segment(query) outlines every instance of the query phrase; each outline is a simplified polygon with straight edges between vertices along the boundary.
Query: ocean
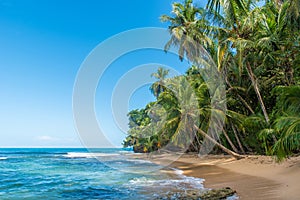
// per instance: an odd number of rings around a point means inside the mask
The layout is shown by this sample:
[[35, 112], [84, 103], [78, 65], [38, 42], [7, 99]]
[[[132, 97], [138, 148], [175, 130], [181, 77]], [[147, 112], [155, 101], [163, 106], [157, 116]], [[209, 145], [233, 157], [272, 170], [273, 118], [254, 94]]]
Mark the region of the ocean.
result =
[[187, 189], [193, 188], [203, 190], [203, 179], [184, 176], [179, 170], [171, 169], [176, 171], [173, 175], [161, 171], [159, 166], [148, 161], [144, 160], [136, 160], [131, 157], [132, 152], [121, 149], [93, 149], [93, 153], [85, 149], [63, 148], [8, 148], [0, 149], [0, 200], [33, 199], [63, 199], [67, 200], [82, 199], [131, 199], [135, 198], [144, 199], [154, 199], [158, 197], [164, 196], [171, 191], [183, 192]]

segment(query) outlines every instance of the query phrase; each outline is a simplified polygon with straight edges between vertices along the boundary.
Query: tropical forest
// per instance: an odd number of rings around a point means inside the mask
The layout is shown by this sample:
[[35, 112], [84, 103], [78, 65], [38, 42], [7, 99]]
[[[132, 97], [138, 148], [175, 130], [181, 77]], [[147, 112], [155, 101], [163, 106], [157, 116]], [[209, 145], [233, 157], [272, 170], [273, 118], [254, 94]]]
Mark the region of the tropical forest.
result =
[[132, 110], [128, 113], [129, 123], [128, 135], [122, 144], [126, 147], [133, 147], [135, 152], [155, 152], [180, 149], [186, 152], [196, 152], [200, 154], [214, 153], [213, 154], [223, 153], [231, 155], [236, 158], [241, 158], [246, 155], [272, 155], [279, 161], [300, 153], [300, 0], [209, 0], [204, 7], [200, 7], [198, 0], [187, 0], [172, 4], [172, 14], [160, 16], [161, 22], [165, 24], [170, 34], [170, 41], [164, 46], [167, 54], [170, 48], [176, 48], [180, 60], [188, 59], [190, 65], [184, 75], [169, 77], [169, 70], [158, 66], [158, 70], [149, 75], [157, 80], [149, 87], [156, 100], [147, 104], [144, 108]]

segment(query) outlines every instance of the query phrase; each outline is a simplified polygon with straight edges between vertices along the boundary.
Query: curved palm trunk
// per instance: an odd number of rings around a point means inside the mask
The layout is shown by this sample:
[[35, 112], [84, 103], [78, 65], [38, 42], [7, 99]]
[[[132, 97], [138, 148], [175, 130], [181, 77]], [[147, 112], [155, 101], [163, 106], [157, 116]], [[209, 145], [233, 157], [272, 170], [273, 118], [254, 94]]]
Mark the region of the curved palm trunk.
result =
[[256, 94], [261, 106], [261, 108], [263, 112], [266, 122], [269, 124], [269, 117], [266, 110], [263, 100], [261, 96], [257, 82], [255, 79], [255, 76], [253, 72], [252, 73], [252, 69], [249, 62], [247, 62], [247, 66], [246, 67], [247, 71], [252, 83]]
[[199, 133], [204, 137], [208, 139], [210, 141], [215, 145], [217, 146], [225, 152], [230, 155], [237, 159], [241, 159], [245, 157], [241, 155], [232, 151], [221, 144], [211, 137], [206, 133], [203, 130], [199, 129], [195, 124], [194, 126]]

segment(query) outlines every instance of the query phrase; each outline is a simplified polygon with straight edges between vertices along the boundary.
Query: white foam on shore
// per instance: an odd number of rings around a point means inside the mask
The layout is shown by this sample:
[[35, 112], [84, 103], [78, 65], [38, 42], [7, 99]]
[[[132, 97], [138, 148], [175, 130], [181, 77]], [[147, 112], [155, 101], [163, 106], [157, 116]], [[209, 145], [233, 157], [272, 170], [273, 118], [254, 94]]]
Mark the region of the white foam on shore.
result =
[[158, 187], [156, 186], [170, 188], [174, 187], [180, 189], [190, 188], [199, 189], [204, 189], [203, 183], [204, 179], [185, 176], [179, 179], [167, 179], [159, 180], [149, 179], [145, 177], [137, 178], [134, 179], [129, 181], [129, 184], [135, 186], [149, 186]]
[[117, 156], [121, 154], [114, 154], [110, 153], [112, 154], [106, 153], [88, 153], [72, 152], [68, 152], [67, 155], [63, 155], [63, 157], [72, 158], [91, 158], [104, 157]]
[[151, 161], [138, 159], [126, 159], [126, 161], [137, 163], [150, 163], [148, 164], [153, 163]]
[[183, 171], [179, 169], [175, 168], [169, 168], [172, 169], [175, 173], [176, 174], [180, 176], [182, 176], [180, 175], [184, 176], [183, 173]]
[[122, 151], [117, 151], [121, 154], [127, 154], [131, 155], [132, 154], [136, 154], [132, 151], [128, 151], [124, 150]]

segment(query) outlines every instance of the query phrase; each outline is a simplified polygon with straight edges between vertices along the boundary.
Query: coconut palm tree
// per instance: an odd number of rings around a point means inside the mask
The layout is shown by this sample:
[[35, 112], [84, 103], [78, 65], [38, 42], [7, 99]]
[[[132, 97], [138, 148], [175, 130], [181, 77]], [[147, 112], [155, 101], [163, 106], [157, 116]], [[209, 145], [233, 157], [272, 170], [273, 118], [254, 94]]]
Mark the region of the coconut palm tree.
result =
[[156, 98], [158, 98], [159, 94], [164, 91], [165, 87], [164, 85], [165, 83], [164, 84], [165, 79], [169, 72], [170, 71], [161, 67], [159, 67], [156, 73], [152, 73], [151, 76], [151, 77], [155, 77], [158, 81], [152, 84], [150, 88], [151, 91]]
[[[191, 85], [196, 86], [190, 83], [193, 81], [186, 82], [186, 77], [176, 77], [176, 79], [172, 79], [170, 85], [171, 91], [174, 93], [179, 102], [176, 107], [178, 114], [171, 118], [167, 120], [166, 124], [175, 123], [177, 128], [172, 137], [172, 140], [177, 144], [180, 142], [186, 142], [183, 144], [190, 144], [194, 139], [197, 141], [198, 147], [194, 147], [200, 151], [201, 151], [201, 148], [209, 148], [204, 151], [211, 151], [213, 146], [217, 146], [225, 152], [237, 158], [243, 157], [237, 153], [237, 149], [229, 137], [226, 132], [221, 126], [222, 123], [217, 118], [224, 118], [226, 114], [221, 110], [212, 107], [209, 94], [207, 87], [203, 87], [203, 85], [199, 84], [199, 90], [195, 90]], [[227, 136], [226, 139], [233, 149], [233, 151], [221, 144], [218, 136], [222, 131]], [[200, 136], [204, 139], [205, 143], [201, 142]], [[198, 93], [202, 92], [202, 94]]]
[[[281, 86], [275, 88], [273, 92], [277, 97], [276, 107], [277, 107], [274, 118], [275, 118], [272, 129], [268, 129], [260, 131], [260, 137], [263, 141], [267, 152], [271, 154], [276, 155], [279, 160], [281, 160], [292, 154], [292, 152], [296, 150], [300, 150], [300, 90], [300, 86]], [[268, 138], [274, 133], [276, 133], [278, 139], [273, 146], [268, 143]]]
[[171, 46], [177, 46], [178, 48], [179, 57], [182, 61], [185, 56], [191, 60], [199, 57], [204, 50], [204, 48], [211, 51], [211, 54], [214, 50], [213, 45], [213, 40], [208, 36], [210, 31], [209, 28], [209, 22], [206, 16], [206, 12], [204, 9], [198, 8], [193, 5], [192, 0], [185, 0], [183, 4], [179, 3], [172, 3], [173, 8], [172, 12], [174, 16], [165, 15], [161, 16], [161, 21], [170, 23], [169, 27], [168, 27], [171, 35], [171, 39], [166, 43], [165, 48], [166, 52]]
[[210, 10], [215, 11], [218, 13], [224, 12], [226, 15], [230, 15], [234, 20], [236, 24], [237, 21], [237, 19], [236, 17], [237, 13], [246, 12], [247, 12], [249, 7], [252, 2], [251, 0], [246, 1], [244, 0], [208, 0], [208, 2], [206, 8], [208, 8]]
[[[300, 150], [299, 149], [299, 102], [296, 95], [300, 96], [294, 86], [300, 83], [300, 14], [299, 10], [300, 0], [287, 0], [283, 1], [267, 0], [264, 5], [256, 6], [254, 0], [208, 0], [208, 11], [194, 6], [191, 0], [187, 0], [182, 3], [173, 3], [173, 16], [162, 16], [162, 21], [169, 22], [169, 29], [172, 37], [165, 47], [167, 51], [172, 46], [178, 47], [179, 59], [186, 58], [195, 65], [190, 68], [185, 76], [166, 79], [163, 70], [152, 75], [159, 80], [150, 88], [157, 99], [154, 105], [160, 105], [162, 109], [153, 110], [149, 109], [141, 115], [133, 116], [138, 125], [131, 124], [129, 143], [133, 141], [154, 151], [159, 142], [166, 144], [169, 142], [185, 148], [190, 144], [197, 150], [201, 152], [201, 147], [209, 143], [238, 158], [240, 157], [239, 152], [246, 153], [253, 152], [262, 154], [265, 146], [265, 152], [277, 155], [280, 159]], [[140, 134], [143, 130], [148, 130], [152, 127], [160, 127], [151, 133], [155, 135], [143, 138]], [[220, 86], [223, 80], [226, 86], [226, 94], [221, 92]], [[226, 95], [227, 111], [220, 108], [226, 102], [221, 97]], [[220, 131], [224, 133], [219, 138]], [[210, 62], [211, 58], [216, 64]]]
[[[193, 124], [197, 124], [198, 114], [198, 102], [194, 92], [192, 88], [184, 76], [179, 76], [168, 80], [166, 83], [168, 90], [164, 92], [158, 100], [159, 103], [165, 106], [167, 114], [167, 118], [165, 122], [164, 129], [171, 129], [172, 133], [170, 138], [171, 144], [182, 148], [187, 149], [192, 143], [195, 138], [199, 143], [198, 137], [195, 132], [192, 128]], [[172, 106], [164, 105], [169, 104], [173, 101]]]

